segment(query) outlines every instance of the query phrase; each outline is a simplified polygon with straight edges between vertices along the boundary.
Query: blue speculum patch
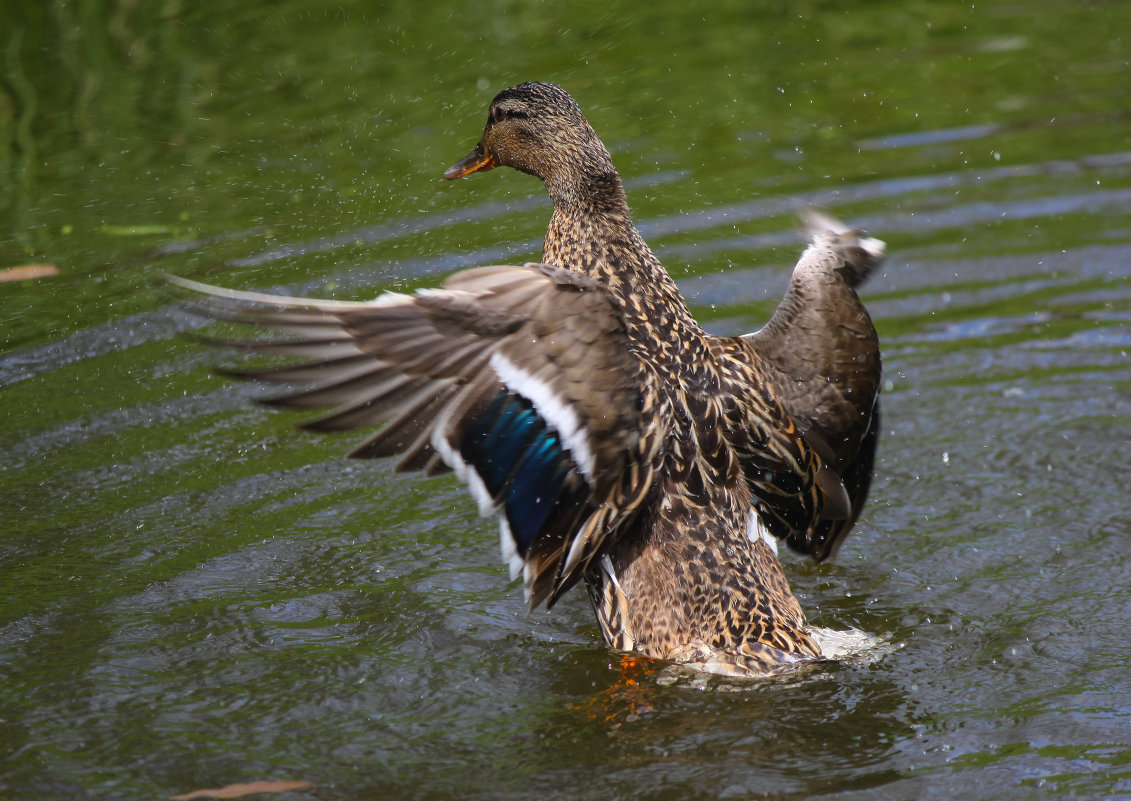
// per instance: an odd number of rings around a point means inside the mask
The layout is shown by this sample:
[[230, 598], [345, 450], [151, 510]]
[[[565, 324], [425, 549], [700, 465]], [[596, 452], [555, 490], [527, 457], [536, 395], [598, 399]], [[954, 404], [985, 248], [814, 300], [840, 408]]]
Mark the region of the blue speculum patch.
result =
[[563, 450], [558, 434], [534, 410], [529, 400], [508, 392], [500, 392], [480, 417], [468, 430], [460, 444], [463, 457], [476, 471], [493, 497], [503, 502], [506, 516], [519, 553], [524, 556], [537, 534], [547, 521], [570, 467], [570, 460]]

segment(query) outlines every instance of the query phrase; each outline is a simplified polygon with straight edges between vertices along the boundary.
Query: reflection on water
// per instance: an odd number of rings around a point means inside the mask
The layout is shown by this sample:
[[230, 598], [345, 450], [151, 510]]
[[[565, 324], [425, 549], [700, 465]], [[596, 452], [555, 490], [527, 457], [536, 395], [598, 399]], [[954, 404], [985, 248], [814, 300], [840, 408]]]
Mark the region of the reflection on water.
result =
[[[1127, 620], [1131, 607], [1125, 479], [1131, 424], [1131, 135], [1123, 103], [1130, 23], [1125, 6], [886, 4], [754, 12], [719, 6], [710, 18], [678, 4], [611, 6], [575, 18], [565, 7], [527, 8], [521, 21], [427, 6], [331, 9], [298, 1], [186, 11], [177, 4], [7, 5], [0, 13], [0, 267], [54, 263], [60, 276], [0, 286], [0, 416], [0, 788], [6, 797], [151, 798], [263, 778], [313, 781], [317, 798], [655, 797], [1026, 798], [1036, 793], [1103, 797], [1131, 793]], [[451, 186], [439, 173], [473, 143], [494, 90], [528, 78], [560, 80], [579, 98], [622, 169], [640, 226], [712, 332], [745, 333], [767, 320], [800, 247], [793, 211], [821, 205], [887, 240], [892, 259], [864, 290], [884, 343], [886, 422], [872, 504], [835, 563], [818, 568], [787, 557], [787, 571], [815, 625], [870, 631], [898, 649], [878, 662], [836, 665], [726, 693], [642, 678], [631, 686], [617, 657], [602, 647], [584, 597], [568, 597], [550, 613], [526, 614], [498, 559], [496, 536], [450, 479], [414, 480], [342, 458], [355, 438], [295, 434], [292, 416], [254, 406], [255, 391], [211, 375], [213, 355], [176, 337], [190, 322], [169, 307], [153, 279], [158, 269], [233, 286], [356, 298], [434, 283], [453, 268], [536, 257], [549, 208], [532, 178], [499, 171]]]

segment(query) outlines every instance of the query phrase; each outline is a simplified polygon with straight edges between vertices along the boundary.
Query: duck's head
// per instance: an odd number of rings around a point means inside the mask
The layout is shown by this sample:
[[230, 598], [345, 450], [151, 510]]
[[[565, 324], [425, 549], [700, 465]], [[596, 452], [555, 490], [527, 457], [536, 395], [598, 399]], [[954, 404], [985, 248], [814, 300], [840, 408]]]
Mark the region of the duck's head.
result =
[[541, 178], [552, 193], [593, 176], [615, 173], [611, 158], [571, 96], [557, 85], [543, 82], [530, 82], [501, 91], [491, 102], [487, 122], [481, 138], [472, 153], [449, 168], [444, 174], [445, 178], [454, 179], [500, 166], [508, 166]]

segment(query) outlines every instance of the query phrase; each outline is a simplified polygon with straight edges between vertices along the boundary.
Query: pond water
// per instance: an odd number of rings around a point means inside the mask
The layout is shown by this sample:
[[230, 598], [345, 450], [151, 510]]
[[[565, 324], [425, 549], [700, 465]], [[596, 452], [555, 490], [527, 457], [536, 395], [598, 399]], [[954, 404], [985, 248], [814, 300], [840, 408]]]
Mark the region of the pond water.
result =
[[[1131, 405], [1131, 3], [1080, 2], [712, 4], [657, 3], [491, 4], [472, 10], [439, 3], [3, 3], [0, 20], [0, 268], [50, 264], [58, 275], [0, 284], [0, 794], [5, 798], [151, 799], [261, 779], [311, 782], [292, 798], [998, 798], [1131, 796], [1131, 525], [1128, 513]], [[496, 533], [452, 479], [396, 476], [389, 465], [342, 458], [359, 437], [296, 433], [297, 415], [254, 405], [258, 390], [216, 376], [217, 355], [177, 335], [193, 323], [172, 305], [156, 279], [160, 270], [227, 286], [355, 299], [437, 284], [454, 268], [536, 258], [550, 209], [536, 180], [505, 169], [448, 184], [440, 174], [475, 143], [494, 92], [528, 79], [556, 80], [573, 93], [618, 161], [639, 226], [713, 333], [746, 333], [769, 318], [801, 247], [794, 211], [816, 204], [886, 240], [891, 258], [864, 290], [884, 347], [886, 416], [871, 504], [835, 562], [819, 568], [785, 556], [787, 573], [814, 623], [881, 635], [892, 652], [869, 664], [840, 664], [740, 689], [662, 684], [648, 676], [626, 689], [617, 657], [602, 646], [584, 594], [575, 591], [550, 612], [527, 613], [499, 558]]]

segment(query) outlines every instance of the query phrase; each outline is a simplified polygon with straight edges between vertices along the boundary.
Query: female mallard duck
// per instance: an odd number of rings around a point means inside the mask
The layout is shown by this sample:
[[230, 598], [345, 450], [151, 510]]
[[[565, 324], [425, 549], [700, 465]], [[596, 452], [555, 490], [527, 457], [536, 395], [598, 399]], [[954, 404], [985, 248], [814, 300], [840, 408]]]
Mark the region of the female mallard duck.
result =
[[514, 578], [521, 576], [530, 606], [550, 605], [581, 579], [589, 591], [604, 638], [611, 647], [733, 675], [761, 675], [822, 656], [770, 544], [774, 536], [819, 560], [828, 556], [854, 523], [866, 495], [876, 437], [875, 406], [880, 370], [876, 333], [853, 288], [882, 257], [882, 244], [825, 222], [796, 269], [787, 297], [765, 329], [745, 337], [711, 337], [694, 321], [674, 283], [632, 224], [622, 184], [609, 155], [569, 94], [552, 84], [529, 83], [501, 92], [492, 102], [486, 128], [474, 152], [445, 172], [449, 179], [505, 165], [540, 177], [555, 203], [541, 264], [487, 267], [454, 274], [441, 290], [385, 295], [369, 303], [307, 300], [224, 290], [177, 279], [179, 286], [205, 293], [210, 314], [274, 327], [298, 336], [280, 341], [248, 343], [255, 350], [306, 357], [303, 364], [247, 371], [260, 380], [307, 383], [307, 388], [267, 401], [291, 407], [333, 409], [303, 427], [330, 431], [385, 424], [350, 455], [357, 457], [401, 456], [397, 470], [454, 471], [469, 487], [483, 512], [499, 519], [503, 553]]

